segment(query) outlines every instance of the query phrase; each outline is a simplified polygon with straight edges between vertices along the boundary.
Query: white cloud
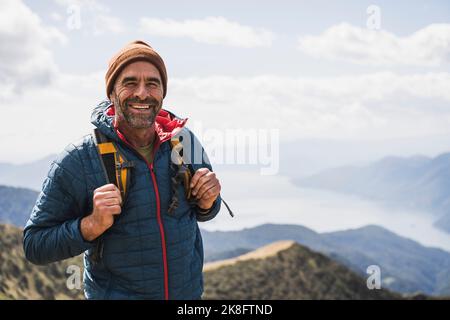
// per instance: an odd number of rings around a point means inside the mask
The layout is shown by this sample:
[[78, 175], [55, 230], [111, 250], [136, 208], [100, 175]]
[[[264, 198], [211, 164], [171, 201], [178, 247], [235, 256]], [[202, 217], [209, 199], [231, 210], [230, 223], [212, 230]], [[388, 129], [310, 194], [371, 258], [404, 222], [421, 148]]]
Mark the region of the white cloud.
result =
[[98, 72], [84, 75], [57, 74], [54, 81], [43, 90], [36, 88], [30, 88], [20, 95], [9, 101], [2, 110], [3, 121], [0, 127], [0, 134], [2, 138], [0, 142], [0, 148], [2, 152], [0, 156], [0, 161], [26, 162], [55, 153], [60, 152], [65, 146], [91, 131], [90, 118], [92, 110], [104, 95], [104, 72]]
[[[306, 138], [377, 140], [450, 134], [450, 73], [437, 73], [410, 75], [401, 75], [390, 72], [353, 76], [318, 78], [295, 78], [274, 76], [242, 77], [215, 76], [194, 78], [172, 78], [164, 107], [183, 117], [189, 117], [188, 126], [196, 130], [218, 129], [223, 132], [228, 129], [279, 129], [281, 141], [289, 141]], [[8, 103], [8, 108], [3, 111], [4, 120], [0, 129], [0, 148], [4, 157], [0, 156], [0, 161], [19, 161], [23, 159], [32, 159], [59, 151], [67, 144], [90, 131], [90, 115], [93, 108], [104, 96], [104, 71], [80, 76], [60, 74], [45, 91], [33, 88]]]
[[214, 44], [218, 44], [230, 46], [250, 48], [253, 47], [270, 47], [274, 38], [274, 34], [268, 30], [255, 28], [248, 26], [242, 25], [236, 22], [230, 21], [223, 17], [207, 17], [200, 20], [188, 20], [180, 21], [169, 19], [143, 18], [140, 21], [141, 31], [154, 36], [177, 37], [187, 37], [201, 43]]
[[[385, 139], [443, 134], [450, 134], [450, 73], [437, 73], [404, 75], [388, 72], [374, 74], [333, 77], [284, 77], [273, 75], [249, 77], [212, 76], [192, 78], [171, 78], [165, 106], [176, 113], [190, 118], [189, 125], [194, 126], [199, 120], [205, 128], [230, 129], [279, 129], [283, 141], [301, 138], [366, 139]], [[15, 96], [2, 105], [4, 121], [0, 127], [0, 148], [4, 156], [16, 160], [34, 158], [58, 151], [69, 142], [90, 131], [90, 113], [95, 104], [104, 97], [104, 73], [100, 72], [79, 76], [59, 73], [53, 61], [49, 48], [52, 43], [64, 41], [64, 36], [54, 29], [43, 26], [38, 17], [19, 1], [1, 1], [0, 6], [0, 40], [11, 45], [0, 47], [0, 97]], [[27, 86], [22, 95], [13, 95], [19, 85], [29, 82], [36, 82], [49, 77], [56, 79], [48, 83], [45, 91], [35, 86]]]
[[216, 77], [176, 79], [171, 80], [166, 106], [173, 106], [176, 113], [190, 117], [193, 122], [202, 121], [204, 127], [223, 129], [238, 128], [279, 128], [282, 141], [303, 138], [368, 139], [386, 139], [450, 133], [450, 90], [450, 73], [436, 73], [412, 75], [400, 75], [388, 72], [364, 75], [320, 78], [293, 78], [274, 76], [263, 76], [248, 78]]
[[48, 27], [43, 25], [39, 17], [20, 1], [10, 0], [0, 1], [0, 43], [2, 43], [0, 50], [0, 99], [4, 99], [21, 92], [22, 87], [32, 85], [41, 85], [49, 83], [57, 71], [57, 68], [53, 60], [52, 54], [48, 47], [50, 45], [65, 43], [67, 39], [61, 32], [54, 28]]
[[331, 27], [318, 36], [300, 36], [298, 46], [300, 50], [314, 57], [336, 60], [341, 60], [348, 61], [360, 64], [375, 65], [401, 65], [424, 66], [437, 66], [450, 62], [450, 24], [432, 24], [406, 37], [399, 37], [387, 31], [381, 30], [379, 31], [353, 26], [347, 23], [342, 23]]

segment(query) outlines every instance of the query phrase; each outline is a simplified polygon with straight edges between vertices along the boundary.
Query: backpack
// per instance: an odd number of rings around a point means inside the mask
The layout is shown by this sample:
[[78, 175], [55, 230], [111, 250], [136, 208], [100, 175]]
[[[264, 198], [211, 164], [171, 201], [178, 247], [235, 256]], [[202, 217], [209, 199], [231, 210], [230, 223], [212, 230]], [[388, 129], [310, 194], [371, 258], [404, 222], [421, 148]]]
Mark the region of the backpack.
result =
[[[96, 146], [107, 181], [116, 185], [120, 191], [123, 202], [125, 202], [131, 175], [129, 170], [134, 167], [133, 161], [128, 161], [124, 155], [117, 146], [115, 141], [112, 140], [95, 128], [93, 134], [94, 142]], [[183, 146], [179, 137], [173, 137], [170, 142], [172, 151], [174, 151], [176, 163], [171, 162], [171, 168], [177, 174], [171, 178], [173, 195], [168, 211], [170, 215], [178, 206], [178, 186], [181, 182], [184, 186], [185, 196], [191, 206], [196, 206], [195, 198], [191, 197], [191, 190], [190, 185], [191, 179], [195, 172], [192, 165], [184, 163], [182, 155], [183, 151]], [[95, 250], [91, 257], [94, 262], [98, 262], [101, 259], [103, 250], [103, 240], [101, 235], [96, 244]], [[225, 205], [231, 217], [235, 217], [227, 203], [222, 199], [222, 201]]]

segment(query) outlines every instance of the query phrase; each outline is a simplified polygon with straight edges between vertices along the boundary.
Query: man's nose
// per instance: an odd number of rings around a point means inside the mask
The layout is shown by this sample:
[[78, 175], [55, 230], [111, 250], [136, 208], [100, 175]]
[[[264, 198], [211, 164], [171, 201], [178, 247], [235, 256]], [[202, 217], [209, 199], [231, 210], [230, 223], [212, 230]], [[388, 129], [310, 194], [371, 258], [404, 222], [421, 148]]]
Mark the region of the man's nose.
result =
[[140, 82], [137, 87], [135, 92], [135, 96], [141, 100], [144, 100], [148, 98], [149, 94], [145, 84], [145, 82]]

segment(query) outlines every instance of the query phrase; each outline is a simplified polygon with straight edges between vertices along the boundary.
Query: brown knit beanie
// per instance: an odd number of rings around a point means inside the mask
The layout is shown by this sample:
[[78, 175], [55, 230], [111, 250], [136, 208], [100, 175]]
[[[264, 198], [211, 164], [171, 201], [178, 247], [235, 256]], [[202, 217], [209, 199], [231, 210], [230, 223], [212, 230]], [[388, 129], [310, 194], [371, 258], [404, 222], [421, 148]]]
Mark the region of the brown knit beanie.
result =
[[107, 97], [109, 98], [114, 86], [114, 84], [118, 76], [125, 66], [135, 61], [144, 60], [150, 62], [158, 69], [161, 77], [163, 89], [163, 97], [166, 97], [167, 87], [167, 74], [164, 62], [157, 52], [153, 50], [153, 48], [143, 41], [138, 40], [130, 43], [123, 48], [110, 60], [107, 72], [105, 76]]

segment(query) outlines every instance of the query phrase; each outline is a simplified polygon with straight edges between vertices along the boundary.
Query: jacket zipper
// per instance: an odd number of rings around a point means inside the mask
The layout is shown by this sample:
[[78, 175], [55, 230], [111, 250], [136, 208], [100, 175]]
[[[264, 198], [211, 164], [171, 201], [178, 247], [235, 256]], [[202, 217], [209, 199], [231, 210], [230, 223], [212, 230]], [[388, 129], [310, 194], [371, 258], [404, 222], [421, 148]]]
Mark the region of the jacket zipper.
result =
[[[162, 219], [161, 215], [159, 190], [157, 185], [156, 178], [154, 171], [153, 161], [150, 163], [128, 142], [120, 138], [120, 134], [119, 137], [121, 141], [122, 141], [134, 151], [139, 157], [145, 161], [149, 170], [151, 175], [155, 193], [156, 199], [157, 213], [157, 217], [160, 234], [161, 238], [161, 242], [163, 258], [164, 287], [164, 299], [169, 301], [168, 276], [168, 271], [167, 254], [165, 236], [164, 228]], [[158, 148], [165, 141], [160, 141], [160, 143], [155, 145], [152, 156], [152, 160], [154, 160], [155, 155]]]
[[161, 215], [159, 190], [156, 181], [156, 177], [154, 172], [153, 161], [149, 166], [154, 186], [157, 203], [157, 218], [159, 226], [161, 238], [163, 258], [164, 278], [164, 296], [165, 300], [169, 300], [168, 279], [168, 270], [167, 257], [165, 237], [164, 229], [162, 220]]

